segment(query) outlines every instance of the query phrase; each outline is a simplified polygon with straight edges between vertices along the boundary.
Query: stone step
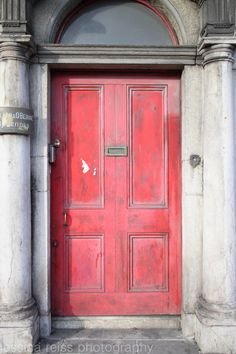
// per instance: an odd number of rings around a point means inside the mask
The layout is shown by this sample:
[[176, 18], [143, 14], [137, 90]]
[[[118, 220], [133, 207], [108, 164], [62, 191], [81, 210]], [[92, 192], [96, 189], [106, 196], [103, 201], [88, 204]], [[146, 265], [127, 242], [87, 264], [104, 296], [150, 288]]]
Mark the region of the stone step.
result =
[[137, 328], [141, 329], [150, 328], [154, 328], [181, 329], [181, 316], [176, 316], [170, 315], [168, 316], [110, 316], [74, 317], [63, 317], [53, 318], [52, 323], [52, 327], [56, 329], [128, 329]]
[[183, 336], [181, 330], [171, 329], [119, 329], [113, 330], [95, 329], [67, 330], [54, 330], [50, 337], [42, 339], [35, 347], [34, 354], [38, 353], [42, 354], [47, 353], [71, 353], [76, 354], [80, 353], [91, 354], [95, 353], [100, 354], [104, 353], [119, 354], [131, 353], [148, 354], [198, 354], [199, 350], [196, 344], [192, 341], [186, 340]]

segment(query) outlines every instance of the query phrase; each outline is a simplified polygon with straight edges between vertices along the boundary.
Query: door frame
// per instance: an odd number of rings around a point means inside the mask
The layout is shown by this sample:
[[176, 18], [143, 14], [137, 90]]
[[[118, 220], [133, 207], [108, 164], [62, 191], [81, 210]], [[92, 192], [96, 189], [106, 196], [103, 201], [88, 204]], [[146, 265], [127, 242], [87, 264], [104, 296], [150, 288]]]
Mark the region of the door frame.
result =
[[[50, 72], [55, 69], [68, 70], [76, 68], [80, 70], [87, 70], [100, 69], [99, 65], [93, 63], [94, 53], [90, 58], [90, 64], [75, 64], [73, 57], [69, 66], [64, 58], [64, 65], [49, 65], [48, 61], [55, 62], [55, 53], [45, 59], [45, 52], [41, 57], [41, 65], [37, 64], [31, 66], [31, 76], [32, 104], [38, 118], [36, 125], [36, 131], [32, 143], [35, 147], [32, 152], [32, 171], [33, 177], [37, 182], [37, 189], [33, 189], [32, 196], [35, 207], [33, 222], [34, 245], [33, 250], [33, 292], [39, 307], [41, 335], [45, 336], [49, 334], [51, 330], [50, 291], [50, 273], [51, 269], [50, 248], [50, 169], [47, 156], [47, 147], [50, 142]], [[194, 170], [189, 163], [189, 153], [202, 153], [201, 134], [201, 116], [200, 111], [194, 110], [190, 107], [201, 107], [201, 93], [195, 94], [199, 91], [199, 82], [201, 82], [201, 67], [181, 64], [164, 65], [167, 72], [177, 68], [182, 71], [181, 83], [182, 91], [181, 101], [182, 119], [181, 131], [182, 141], [182, 276], [182, 326], [189, 326], [189, 321], [193, 321], [194, 306], [199, 293], [201, 278], [201, 216], [202, 194], [202, 165]], [[129, 62], [117, 65], [120, 70], [139, 70], [152, 72], [163, 69], [163, 64], [150, 62], [148, 58], [144, 59], [139, 53], [136, 57], [138, 64], [134, 65], [134, 57], [129, 58]], [[108, 55], [106, 65], [102, 64], [102, 69], [110, 70], [115, 67], [113, 59]], [[192, 51], [191, 64], [193, 63], [193, 53]], [[117, 61], [121, 60], [117, 53]], [[191, 212], [188, 208], [191, 202]], [[39, 271], [44, 268], [44, 272]]]

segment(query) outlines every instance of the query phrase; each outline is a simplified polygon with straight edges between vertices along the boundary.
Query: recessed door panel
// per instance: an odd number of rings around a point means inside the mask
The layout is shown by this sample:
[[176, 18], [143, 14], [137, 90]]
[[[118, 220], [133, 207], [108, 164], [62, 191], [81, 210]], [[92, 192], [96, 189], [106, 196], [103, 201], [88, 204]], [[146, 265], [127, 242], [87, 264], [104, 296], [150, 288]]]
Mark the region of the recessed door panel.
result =
[[71, 235], [66, 237], [65, 250], [66, 259], [65, 257], [66, 283], [67, 291], [84, 292], [96, 292], [104, 290], [104, 261], [103, 238], [101, 235]]
[[168, 234], [138, 234], [136, 235], [130, 235], [129, 244], [130, 242], [130, 260], [129, 264], [130, 268], [130, 291], [151, 292], [168, 291]]
[[54, 73], [52, 80], [52, 139], [60, 139], [61, 144], [56, 153], [56, 161], [52, 168], [52, 186], [51, 197], [52, 217], [51, 222], [52, 244], [52, 299], [53, 315], [58, 316], [180, 314], [181, 294], [181, 244], [180, 223], [181, 217], [180, 160], [180, 145], [179, 78], [174, 76], [136, 75], [79, 75], [71, 73]]
[[131, 198], [130, 205], [134, 207], [161, 207], [165, 206], [166, 200], [166, 155], [167, 149], [166, 120], [166, 103], [167, 97], [165, 88], [158, 86], [148, 87], [144, 86], [142, 87], [133, 87], [129, 88], [129, 97], [130, 105], [129, 110], [130, 118], [130, 141], [131, 143], [130, 150], [131, 184]]
[[67, 151], [67, 202], [69, 207], [82, 207], [86, 208], [93, 207], [103, 207], [103, 177], [104, 173], [103, 168], [103, 118], [103, 92], [102, 87], [91, 86], [89, 87], [77, 85], [72, 87], [68, 86], [65, 90], [65, 117], [67, 117], [67, 127], [66, 125], [67, 134], [66, 139], [69, 143]]

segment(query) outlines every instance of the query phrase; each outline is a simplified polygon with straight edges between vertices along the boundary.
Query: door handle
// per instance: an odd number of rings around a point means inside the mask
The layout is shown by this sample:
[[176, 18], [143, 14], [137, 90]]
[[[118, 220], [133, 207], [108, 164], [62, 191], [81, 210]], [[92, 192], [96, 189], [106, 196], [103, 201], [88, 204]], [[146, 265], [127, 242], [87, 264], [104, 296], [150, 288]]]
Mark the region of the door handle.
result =
[[60, 243], [56, 240], [55, 239], [52, 243], [52, 246], [55, 248], [57, 248], [59, 244]]
[[63, 214], [63, 225], [64, 227], [68, 227], [67, 216], [67, 211], [64, 211]]
[[50, 164], [54, 164], [56, 160], [56, 155], [55, 151], [60, 147], [61, 143], [59, 139], [57, 137], [54, 142], [55, 143], [49, 144], [49, 162]]

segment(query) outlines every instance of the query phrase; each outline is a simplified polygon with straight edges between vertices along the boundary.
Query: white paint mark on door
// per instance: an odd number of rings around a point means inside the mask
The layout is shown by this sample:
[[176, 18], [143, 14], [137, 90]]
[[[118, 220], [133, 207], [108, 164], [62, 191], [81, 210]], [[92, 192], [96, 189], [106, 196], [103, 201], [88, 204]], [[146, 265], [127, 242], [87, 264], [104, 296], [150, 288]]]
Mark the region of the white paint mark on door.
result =
[[88, 172], [90, 169], [87, 163], [82, 159], [82, 166], [83, 172], [84, 174], [88, 173]]
[[94, 167], [93, 176], [96, 176], [97, 172], [97, 169], [95, 168]]

